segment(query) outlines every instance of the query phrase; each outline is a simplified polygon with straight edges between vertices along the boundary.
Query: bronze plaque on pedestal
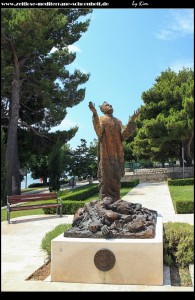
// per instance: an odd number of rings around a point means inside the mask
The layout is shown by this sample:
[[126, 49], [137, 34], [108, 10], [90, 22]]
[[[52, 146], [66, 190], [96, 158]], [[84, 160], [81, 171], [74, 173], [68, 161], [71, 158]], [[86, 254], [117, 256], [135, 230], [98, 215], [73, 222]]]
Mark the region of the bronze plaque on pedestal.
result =
[[94, 261], [95, 265], [99, 270], [104, 271], [108, 271], [112, 269], [114, 267], [116, 259], [115, 260], [115, 256], [112, 251], [111, 251], [107, 249], [103, 248], [96, 252], [95, 256], [94, 257]]

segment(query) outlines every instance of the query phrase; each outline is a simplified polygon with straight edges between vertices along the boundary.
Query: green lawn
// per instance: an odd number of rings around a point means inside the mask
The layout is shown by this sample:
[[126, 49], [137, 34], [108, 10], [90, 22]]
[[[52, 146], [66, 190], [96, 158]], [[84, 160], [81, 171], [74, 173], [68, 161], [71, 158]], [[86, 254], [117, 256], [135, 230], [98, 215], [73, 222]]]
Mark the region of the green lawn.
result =
[[47, 187], [42, 187], [44, 188], [29, 188], [23, 189], [21, 190], [22, 194], [23, 192], [27, 192], [31, 191], [40, 190], [45, 188]]
[[173, 203], [173, 204], [175, 208], [175, 202], [177, 201], [181, 201], [185, 200], [189, 201], [194, 201], [194, 185], [188, 185], [186, 186], [169, 186], [169, 189]]
[[[44, 214], [44, 213], [43, 209], [35, 209], [33, 210], [15, 211], [10, 213], [10, 218], [14, 218], [24, 216], [31, 215], [35, 215]], [[2, 211], [1, 209], [1, 222], [6, 220], [7, 218], [7, 209], [3, 209]], [[121, 198], [129, 192], [132, 188], [128, 188], [130, 187], [126, 188], [121, 188], [120, 192], [121, 196]], [[98, 193], [90, 197], [85, 200], [86, 202], [90, 202], [91, 201], [99, 198], [99, 194]], [[85, 186], [77, 188], [80, 190], [86, 190], [86, 186]], [[36, 202], [38, 204], [39, 202], [40, 201]], [[41, 204], [41, 201], [40, 202]]]
[[189, 185], [187, 186], [169, 186], [170, 193], [173, 201], [186, 200], [192, 200], [193, 202], [194, 196], [194, 185]]

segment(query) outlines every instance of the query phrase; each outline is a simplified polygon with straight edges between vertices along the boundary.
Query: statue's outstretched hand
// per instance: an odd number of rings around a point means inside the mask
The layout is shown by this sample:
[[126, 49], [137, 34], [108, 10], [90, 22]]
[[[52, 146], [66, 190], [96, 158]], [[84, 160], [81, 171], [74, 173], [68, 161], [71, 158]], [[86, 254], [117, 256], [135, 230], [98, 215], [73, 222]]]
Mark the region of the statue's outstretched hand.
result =
[[138, 110], [134, 111], [134, 113], [131, 118], [131, 122], [134, 122], [135, 120], [138, 116], [140, 112], [141, 111]]
[[89, 109], [95, 114], [97, 113], [94, 103], [93, 104], [90, 100], [88, 107], [89, 105]]

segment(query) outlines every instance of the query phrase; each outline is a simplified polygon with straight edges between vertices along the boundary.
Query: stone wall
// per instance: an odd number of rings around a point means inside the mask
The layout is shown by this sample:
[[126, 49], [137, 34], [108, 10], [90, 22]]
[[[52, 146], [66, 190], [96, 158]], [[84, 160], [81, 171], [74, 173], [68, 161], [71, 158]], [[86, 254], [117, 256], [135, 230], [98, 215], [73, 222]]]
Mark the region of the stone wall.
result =
[[174, 179], [183, 179], [183, 174], [185, 179], [186, 178], [193, 178], [194, 176], [194, 167], [185, 167], [184, 170], [184, 174], [183, 173], [183, 168], [181, 167], [174, 167], [172, 168], [163, 168], [143, 169], [137, 169], [133, 171], [135, 172], [126, 172], [124, 177], [121, 178], [121, 181], [131, 181], [135, 179], [139, 179], [141, 184], [141, 182], [157, 182], [166, 181], [168, 177], [169, 178]]

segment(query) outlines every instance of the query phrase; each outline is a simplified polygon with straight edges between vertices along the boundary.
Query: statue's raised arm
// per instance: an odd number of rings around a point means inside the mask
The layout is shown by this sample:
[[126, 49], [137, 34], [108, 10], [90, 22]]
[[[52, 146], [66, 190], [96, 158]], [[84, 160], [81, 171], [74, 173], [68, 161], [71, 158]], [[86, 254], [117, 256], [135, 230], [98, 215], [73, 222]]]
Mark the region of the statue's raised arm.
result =
[[95, 104], [90, 101], [88, 105], [89, 109], [93, 112], [93, 116], [92, 118], [95, 131], [99, 139], [101, 136], [104, 128], [103, 127], [100, 123], [98, 113], [97, 115], [97, 111], [95, 107]]
[[121, 136], [122, 134], [122, 140], [126, 140], [127, 139], [132, 135], [136, 128], [136, 124], [134, 122], [138, 116], [140, 112], [139, 110], [136, 110], [131, 117], [128, 122], [128, 123], [123, 130]]
[[97, 111], [95, 107], [95, 104], [90, 101], [88, 107], [89, 105], [89, 109], [93, 112], [93, 115], [97, 115]]
[[129, 122], [134, 122], [135, 120], [138, 116], [140, 112], [141, 111], [138, 110], [134, 111], [133, 115], [131, 116], [133, 117], [131, 117]]

